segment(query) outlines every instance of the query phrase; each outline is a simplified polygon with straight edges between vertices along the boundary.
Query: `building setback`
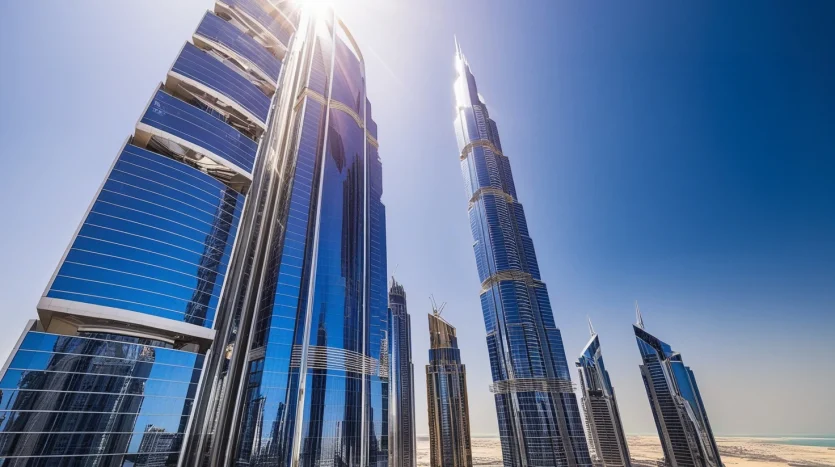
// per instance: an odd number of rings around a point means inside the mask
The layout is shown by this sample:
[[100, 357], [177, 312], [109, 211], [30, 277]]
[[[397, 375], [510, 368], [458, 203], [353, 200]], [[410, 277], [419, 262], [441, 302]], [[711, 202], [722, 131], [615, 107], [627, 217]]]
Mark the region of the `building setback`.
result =
[[382, 176], [374, 123], [366, 94], [363, 56], [345, 25], [330, 11], [313, 14], [283, 0], [218, 0], [182, 49], [117, 156], [37, 306], [38, 319], [29, 322], [0, 375], [0, 465], [37, 465], [59, 457], [69, 465], [121, 466], [126, 465], [298, 465], [383, 466], [388, 464], [388, 316], [386, 290], [385, 209], [381, 202]]
[[702, 399], [692, 370], [683, 363], [682, 356], [667, 344], [645, 331], [642, 317], [636, 303], [637, 322], [633, 327], [643, 362], [640, 369], [665, 457], [666, 465], [673, 467], [722, 467], [722, 463]]
[[472, 455], [466, 377], [466, 368], [461, 362], [455, 328], [440, 317], [439, 310], [435, 309], [433, 313], [428, 315], [430, 338], [429, 363], [426, 367], [426, 376], [430, 446], [430, 467], [472, 467]]
[[469, 66], [456, 42], [455, 58], [457, 77], [455, 81], [456, 115], [454, 125], [459, 146], [461, 166], [469, 201], [469, 217], [481, 289], [480, 295], [487, 336], [499, 430], [505, 466], [547, 467], [562, 466], [586, 466], [591, 464], [580, 412], [572, 383], [560, 332], [555, 323], [545, 283], [541, 279], [532, 240], [529, 235], [523, 207], [518, 200], [508, 158], [504, 155], [496, 124], [489, 116], [487, 108], [479, 93]]
[[631, 463], [625, 434], [623, 428], [613, 387], [604, 363], [598, 335], [595, 333], [589, 319], [589, 328], [591, 337], [576, 363], [579, 375], [582, 400], [585, 416], [589, 445], [595, 465], [606, 467], [631, 467]]
[[414, 373], [411, 349], [411, 321], [407, 310], [406, 293], [404, 287], [392, 278], [392, 284], [389, 290], [389, 307], [391, 311], [391, 337], [390, 410], [389, 438], [390, 446], [390, 467], [416, 467], [416, 441], [414, 411]]

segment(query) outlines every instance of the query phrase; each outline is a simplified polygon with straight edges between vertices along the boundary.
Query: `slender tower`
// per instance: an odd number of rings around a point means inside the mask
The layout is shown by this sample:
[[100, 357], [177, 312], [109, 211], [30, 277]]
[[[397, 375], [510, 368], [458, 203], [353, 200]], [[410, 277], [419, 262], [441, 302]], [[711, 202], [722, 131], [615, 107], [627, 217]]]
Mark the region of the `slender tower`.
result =
[[722, 463], [703, 402], [692, 370], [684, 365], [681, 354], [672, 350], [669, 345], [645, 331], [642, 317], [636, 301], [637, 322], [633, 327], [643, 362], [640, 368], [667, 465], [673, 467], [722, 467]]
[[390, 414], [389, 436], [390, 448], [390, 467], [416, 467], [416, 442], [414, 412], [414, 373], [411, 349], [411, 326], [410, 317], [407, 311], [405, 288], [392, 277], [392, 284], [389, 291], [389, 307], [391, 311], [391, 335]]
[[382, 202], [382, 165], [378, 154], [377, 129], [367, 97], [364, 56], [347, 27], [330, 9], [303, 8], [283, 65], [279, 96], [274, 105], [262, 168], [253, 190], [247, 235], [239, 240], [240, 271], [224, 298], [225, 320], [217, 326], [219, 351], [208, 365], [190, 434], [187, 465], [310, 467], [328, 465], [343, 467], [387, 466], [388, 462], [389, 355], [385, 221], [385, 208]]
[[486, 105], [477, 90], [475, 79], [456, 40], [456, 77], [455, 86], [456, 108], [455, 128], [460, 152], [461, 166], [469, 202], [469, 216], [479, 277], [482, 284], [480, 296], [486, 328], [497, 414], [505, 466], [543, 467], [591, 465], [580, 413], [572, 383], [560, 332], [555, 323], [546, 287], [541, 280], [532, 240], [529, 236], [523, 208], [517, 198], [508, 158], [503, 154], [496, 124], [489, 116]]
[[455, 328], [439, 316], [443, 306], [439, 309], [433, 305], [433, 313], [428, 315], [430, 336], [429, 363], [426, 367], [426, 375], [430, 445], [430, 467], [472, 467], [472, 459], [468, 402], [465, 366], [461, 362]]
[[630, 457], [613, 387], [604, 364], [598, 336], [595, 332], [589, 318], [589, 329], [591, 337], [579, 358], [576, 364], [578, 369], [582, 396], [582, 401], [586, 419], [587, 433], [595, 465], [606, 467], [631, 467]]

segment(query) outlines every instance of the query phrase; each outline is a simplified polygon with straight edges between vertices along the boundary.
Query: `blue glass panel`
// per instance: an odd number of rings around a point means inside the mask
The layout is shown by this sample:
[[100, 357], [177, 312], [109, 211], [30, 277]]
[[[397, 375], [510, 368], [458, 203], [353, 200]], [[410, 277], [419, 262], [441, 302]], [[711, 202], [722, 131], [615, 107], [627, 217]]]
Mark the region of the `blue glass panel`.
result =
[[233, 25], [208, 11], [197, 29], [196, 34], [223, 45], [251, 63], [265, 74], [272, 78], [274, 82], [278, 80], [281, 67], [281, 62], [260, 44]]
[[257, 143], [241, 133], [233, 127], [215, 116], [159, 90], [155, 96], [142, 118], [141, 122], [194, 144], [224, 159], [248, 173], [252, 171], [257, 148]]
[[130, 310], [204, 326], [211, 327], [235, 237], [244, 197], [215, 179], [184, 164], [128, 144], [119, 157], [61, 266], [46, 296]]
[[186, 43], [175, 63], [172, 70], [219, 92], [244, 108], [262, 121], [266, 122], [270, 104], [270, 100], [258, 87], [225, 64], [190, 43]]
[[279, 16], [276, 9], [263, 0], [223, 0], [235, 9], [243, 12], [255, 20], [274, 35], [283, 45], [288, 45], [292, 34], [292, 30], [282, 24], [283, 23], [276, 19], [272, 15]]
[[65, 460], [59, 465], [86, 465], [91, 462], [101, 465], [175, 465], [192, 405], [203, 362], [203, 355], [143, 344], [149, 340], [132, 337], [107, 335], [110, 339], [93, 338], [85, 334], [76, 337], [28, 332], [0, 384], [0, 457], [9, 456], [17, 458], [21, 465], [57, 465], [56, 458]]

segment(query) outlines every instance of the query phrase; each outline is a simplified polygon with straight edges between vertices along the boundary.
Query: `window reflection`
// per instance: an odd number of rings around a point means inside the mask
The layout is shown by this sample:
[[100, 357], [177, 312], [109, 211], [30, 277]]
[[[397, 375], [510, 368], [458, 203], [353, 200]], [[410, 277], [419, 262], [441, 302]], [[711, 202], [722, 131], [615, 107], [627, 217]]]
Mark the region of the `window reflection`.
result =
[[122, 461], [147, 462], [151, 459], [160, 460], [178, 452], [191, 407], [203, 362], [201, 355], [155, 346], [158, 342], [146, 339], [98, 333], [81, 333], [78, 337], [60, 336], [36, 332], [28, 332], [0, 384], [0, 456], [24, 457], [35, 456], [75, 456], [82, 459], [104, 454], [106, 465], [122, 465]]

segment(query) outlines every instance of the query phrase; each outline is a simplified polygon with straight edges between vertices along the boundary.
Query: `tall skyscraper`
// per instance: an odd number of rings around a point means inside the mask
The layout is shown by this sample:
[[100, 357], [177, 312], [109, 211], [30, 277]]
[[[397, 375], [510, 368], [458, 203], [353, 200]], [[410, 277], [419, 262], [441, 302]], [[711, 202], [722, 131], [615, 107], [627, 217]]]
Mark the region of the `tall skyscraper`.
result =
[[684, 365], [681, 354], [673, 351], [669, 345], [645, 331], [642, 317], [636, 302], [637, 323], [633, 327], [643, 362], [640, 368], [650, 404], [665, 457], [666, 465], [673, 467], [721, 467], [722, 463], [702, 399], [692, 370]]
[[472, 456], [469, 411], [466, 378], [466, 368], [461, 362], [455, 328], [440, 317], [440, 311], [436, 308], [428, 315], [430, 338], [429, 363], [426, 367], [426, 375], [430, 448], [430, 467], [472, 467]]
[[386, 465], [388, 456], [388, 312], [386, 304], [385, 219], [376, 132], [366, 94], [363, 57], [350, 33], [333, 12], [300, 11], [297, 2], [281, 0], [218, 0], [180, 52], [109, 171], [37, 306], [39, 320], [29, 322], [0, 375], [0, 466], [37, 465], [60, 457], [68, 465], [120, 466], [125, 465]]
[[411, 349], [411, 323], [407, 308], [405, 288], [392, 277], [392, 284], [389, 290], [389, 307], [391, 311], [391, 341], [390, 432], [390, 467], [416, 467], [416, 440], [414, 410], [414, 373]]
[[363, 55], [346, 27], [331, 11], [302, 11], [285, 57], [268, 130], [262, 143], [266, 148], [250, 196], [250, 205], [236, 253], [238, 273], [226, 285], [223, 321], [217, 324], [217, 349], [208, 362], [186, 450], [187, 460], [198, 465], [300, 466], [382, 466], [388, 464], [389, 335], [386, 269], [385, 209], [382, 203], [382, 166], [377, 150], [376, 129], [366, 91]]
[[618, 408], [614, 390], [604, 364], [598, 336], [595, 332], [589, 319], [590, 339], [576, 363], [578, 369], [588, 437], [594, 463], [604, 467], [630, 467], [631, 463], [627, 443]]
[[496, 124], [489, 116], [486, 106], [477, 89], [475, 80], [456, 40], [456, 79], [455, 84], [456, 110], [455, 128], [460, 152], [461, 166], [469, 201], [469, 216], [479, 277], [482, 284], [480, 297], [486, 328], [498, 421], [505, 466], [548, 466], [591, 465], [580, 413], [572, 383], [560, 332], [555, 323], [546, 287], [541, 279], [532, 240], [529, 235], [523, 208], [517, 198], [509, 161], [503, 153]]

